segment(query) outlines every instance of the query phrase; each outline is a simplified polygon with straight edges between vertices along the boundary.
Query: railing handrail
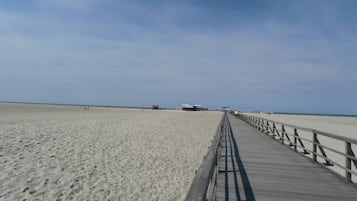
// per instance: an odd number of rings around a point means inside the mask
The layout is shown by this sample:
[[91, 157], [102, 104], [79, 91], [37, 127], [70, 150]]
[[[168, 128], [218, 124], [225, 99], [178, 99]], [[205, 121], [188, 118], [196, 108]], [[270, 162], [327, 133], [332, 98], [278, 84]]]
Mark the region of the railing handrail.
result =
[[354, 144], [357, 144], [357, 140], [352, 138], [342, 136], [315, 129], [298, 126], [290, 124], [277, 121], [273, 120], [270, 120], [265, 118], [253, 116], [254, 115], [240, 114], [242, 115], [250, 117], [258, 118], [259, 119], [274, 123], [282, 125], [293, 128], [299, 129], [304, 131], [316, 133], [320, 135], [336, 139]]
[[[357, 170], [357, 159], [354, 153], [351, 144], [357, 144], [357, 140], [351, 138], [339, 136], [337, 135], [314, 129], [297, 126], [280, 122], [258, 117], [252, 115], [240, 114], [240, 118], [255, 127], [255, 128], [268, 135], [271, 133], [274, 140], [275, 138], [275, 131], [278, 135], [278, 140], [280, 140], [282, 144], [292, 146], [295, 152], [297, 152], [297, 146], [304, 150], [304, 154], [312, 153], [312, 160], [317, 163], [322, 163], [318, 159], [318, 157], [323, 159], [326, 166], [331, 166], [335, 165], [345, 171], [345, 182], [349, 183], [353, 183], [352, 179], [352, 175], [357, 176], [357, 172], [354, 170], [352, 170], [352, 162]], [[345, 146], [345, 153], [341, 152], [337, 150], [332, 147], [321, 144], [317, 136], [322, 136], [327, 137], [332, 140], [339, 140], [344, 142]], [[325, 148], [331, 151], [341, 155], [345, 158], [345, 164], [344, 166], [333, 159], [328, 157], [324, 149]], [[312, 140], [305, 139], [299, 136], [297, 130], [302, 130], [311, 134], [313, 138]], [[294, 142], [290, 139], [285, 127], [289, 127], [294, 129], [294, 135], [289, 135], [293, 138]], [[301, 139], [305, 140], [312, 144], [312, 150], [308, 149], [303, 143]], [[279, 133], [275, 125], [281, 125], [281, 129]], [[288, 144], [285, 143], [285, 136], [288, 143]], [[297, 144], [298, 139], [301, 146]], [[319, 149], [321, 154], [317, 153]], [[268, 124], [272, 122], [272, 126]]]
[[217, 165], [217, 160], [219, 147], [219, 143], [221, 138], [222, 129], [224, 121], [226, 114], [224, 114], [217, 128], [215, 137], [214, 138], [211, 145], [204, 158], [204, 159], [196, 173], [189, 190], [186, 196], [185, 201], [206, 201], [207, 191], [212, 177], [214, 173], [215, 166]]

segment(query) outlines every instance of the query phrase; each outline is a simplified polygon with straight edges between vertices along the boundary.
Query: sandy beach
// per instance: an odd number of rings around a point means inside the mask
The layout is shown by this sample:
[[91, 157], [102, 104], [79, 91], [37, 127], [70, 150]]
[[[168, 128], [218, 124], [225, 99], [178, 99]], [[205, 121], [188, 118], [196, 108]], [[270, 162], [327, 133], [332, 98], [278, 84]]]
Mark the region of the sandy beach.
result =
[[66, 106], [11, 104], [1, 103], [0, 108], [0, 200], [160, 200], [164, 201], [175, 200], [183, 200], [188, 190], [192, 180], [210, 144], [223, 113], [219, 112], [206, 112], [160, 111], [133, 109], [91, 108], [87, 110], [77, 106]]
[[[299, 115], [287, 115], [258, 113], [246, 113], [247, 115], [251, 115], [262, 118], [298, 126], [301, 127], [310, 128], [326, 132], [333, 134], [350, 138], [357, 139], [357, 117], [328, 116]], [[344, 142], [321, 136], [318, 136], [319, 141], [324, 145], [332, 148], [343, 153], [345, 152], [345, 144]], [[325, 149], [327, 156], [333, 160], [344, 166], [345, 164], [345, 158], [342, 156], [331, 151]], [[342, 176], [345, 174], [344, 170], [339, 167], [335, 166], [331, 166], [330, 169]], [[298, 131], [300, 136], [312, 140], [312, 133], [302, 132], [304, 131]], [[305, 146], [312, 150], [312, 143], [304, 141], [303, 142]], [[352, 144], [352, 148], [355, 154], [357, 154], [357, 146]], [[291, 128], [287, 128], [287, 132], [292, 135], [294, 132]], [[356, 176], [352, 176], [353, 181], [357, 182]], [[352, 164], [352, 168], [356, 173], [357, 170]], [[320, 157], [319, 161], [324, 162]], [[317, 153], [321, 154], [320, 152]]]

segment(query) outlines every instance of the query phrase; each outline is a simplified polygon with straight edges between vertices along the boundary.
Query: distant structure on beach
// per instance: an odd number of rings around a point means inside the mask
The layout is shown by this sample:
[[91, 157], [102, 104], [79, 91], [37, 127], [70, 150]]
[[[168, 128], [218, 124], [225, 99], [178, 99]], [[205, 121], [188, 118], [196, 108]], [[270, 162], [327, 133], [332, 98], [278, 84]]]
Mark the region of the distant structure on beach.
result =
[[194, 105], [188, 104], [182, 104], [182, 110], [187, 111], [203, 111], [208, 110], [208, 108], [201, 106], [203, 105], [193, 104]]
[[153, 104], [152, 107], [153, 110], [159, 110], [160, 108], [161, 107], [157, 104]]
[[80, 108], [82, 110], [89, 110], [89, 106], [83, 105], [81, 105]]
[[230, 111], [231, 110], [230, 107], [226, 106], [223, 106], [222, 109], [222, 111]]

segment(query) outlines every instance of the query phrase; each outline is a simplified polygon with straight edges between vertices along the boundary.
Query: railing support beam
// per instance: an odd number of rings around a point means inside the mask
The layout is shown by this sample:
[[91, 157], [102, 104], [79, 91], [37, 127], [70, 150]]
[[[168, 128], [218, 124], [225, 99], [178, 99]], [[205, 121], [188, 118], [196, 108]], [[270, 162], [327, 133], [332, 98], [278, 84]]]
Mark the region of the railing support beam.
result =
[[313, 136], [313, 161], [316, 162], [317, 162], [317, 143], [316, 145], [317, 141], [317, 135], [314, 131]]
[[282, 127], [282, 132], [281, 143], [284, 144], [284, 141], [285, 129], [284, 125], [280, 126]]
[[345, 154], [346, 154], [345, 163], [346, 168], [345, 173], [345, 181], [346, 183], [350, 183], [352, 182], [352, 178], [351, 178], [352, 176], [350, 172], [348, 171], [351, 171], [351, 159], [347, 156], [350, 156], [351, 150], [351, 143], [347, 142], [346, 141]]
[[297, 139], [298, 137], [297, 130], [298, 129], [294, 128], [294, 151], [297, 152]]
[[[286, 145], [292, 146], [292, 148], [296, 153], [301, 148], [304, 154], [308, 154], [312, 153], [311, 157], [314, 162], [318, 163], [322, 163], [324, 162], [319, 162], [321, 158], [325, 160], [324, 165], [329, 166], [335, 165], [345, 170], [345, 182], [350, 183], [354, 183], [352, 175], [356, 175], [357, 164], [357, 160], [355, 155], [352, 149], [352, 146], [357, 145], [357, 141], [355, 139], [344, 137], [329, 133], [309, 128], [301, 127], [276, 121], [273, 121], [266, 119], [258, 117], [254, 117], [247, 115], [240, 115], [241, 119], [246, 121], [256, 128], [263, 132], [267, 134], [272, 133], [272, 138], [275, 139], [275, 136], [279, 137], [282, 144], [285, 144], [285, 137], [290, 143]], [[322, 136], [326, 137], [341, 141], [345, 143], [345, 153], [344, 153], [328, 146], [320, 144], [318, 137]], [[341, 155], [345, 158], [345, 164], [334, 161], [328, 157], [325, 151], [326, 149]], [[312, 141], [305, 138], [300, 137], [297, 130], [301, 130], [307, 132], [311, 132], [312, 136]], [[303, 140], [312, 143], [312, 150], [304, 146]], [[293, 129], [294, 135], [287, 134], [286, 128]], [[276, 127], [277, 125], [281, 125], [281, 132]], [[295, 139], [293, 140], [288, 136], [290, 135]], [[319, 148], [321, 155], [317, 154]]]

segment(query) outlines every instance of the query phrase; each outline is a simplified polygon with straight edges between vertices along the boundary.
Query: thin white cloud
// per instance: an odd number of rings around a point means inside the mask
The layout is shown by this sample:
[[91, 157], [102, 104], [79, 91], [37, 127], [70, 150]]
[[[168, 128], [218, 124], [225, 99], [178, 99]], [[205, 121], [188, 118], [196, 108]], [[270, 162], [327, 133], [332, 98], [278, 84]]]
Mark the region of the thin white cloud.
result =
[[91, 8], [97, 4], [99, 2], [96, 0], [58, 0], [60, 1], [54, 0], [35, 0], [36, 3], [40, 6], [60, 7], [62, 7], [68, 9], [86, 9]]

